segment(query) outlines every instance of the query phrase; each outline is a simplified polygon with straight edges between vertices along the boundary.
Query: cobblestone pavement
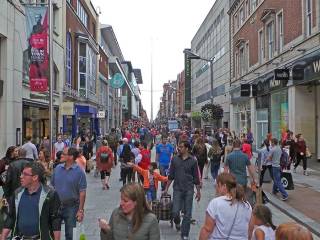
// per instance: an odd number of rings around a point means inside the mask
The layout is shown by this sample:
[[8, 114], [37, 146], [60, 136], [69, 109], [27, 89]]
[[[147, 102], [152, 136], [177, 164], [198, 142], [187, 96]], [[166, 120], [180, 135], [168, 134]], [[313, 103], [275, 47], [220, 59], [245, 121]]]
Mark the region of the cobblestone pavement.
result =
[[[119, 190], [122, 184], [119, 180], [119, 165], [113, 171], [111, 176], [110, 183], [111, 189], [103, 191], [101, 185], [100, 178], [93, 177], [93, 172], [87, 175], [88, 184], [87, 199], [85, 206], [85, 218], [84, 223], [87, 239], [92, 240], [100, 239], [99, 235], [98, 218], [105, 218], [108, 220], [114, 208], [118, 206], [120, 197]], [[209, 202], [214, 196], [214, 186], [210, 177], [209, 180], [203, 180], [202, 199], [198, 204], [194, 200], [193, 217], [196, 221], [195, 225], [191, 225], [190, 240], [198, 239], [198, 235], [203, 222], [206, 208]], [[174, 228], [171, 228], [169, 222], [161, 221], [160, 223], [161, 235], [161, 239], [166, 240], [175, 240], [179, 239], [179, 235]], [[271, 205], [267, 205], [272, 209], [274, 221], [276, 225], [283, 222], [294, 221], [288, 217]]]

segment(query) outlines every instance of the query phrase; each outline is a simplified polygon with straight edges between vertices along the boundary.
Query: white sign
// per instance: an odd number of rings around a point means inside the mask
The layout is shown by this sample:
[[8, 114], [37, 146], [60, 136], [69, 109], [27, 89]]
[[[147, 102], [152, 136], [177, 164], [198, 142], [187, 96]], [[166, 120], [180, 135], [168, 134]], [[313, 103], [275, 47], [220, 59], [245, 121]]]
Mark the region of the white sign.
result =
[[105, 118], [105, 111], [98, 111], [97, 116], [97, 118]]

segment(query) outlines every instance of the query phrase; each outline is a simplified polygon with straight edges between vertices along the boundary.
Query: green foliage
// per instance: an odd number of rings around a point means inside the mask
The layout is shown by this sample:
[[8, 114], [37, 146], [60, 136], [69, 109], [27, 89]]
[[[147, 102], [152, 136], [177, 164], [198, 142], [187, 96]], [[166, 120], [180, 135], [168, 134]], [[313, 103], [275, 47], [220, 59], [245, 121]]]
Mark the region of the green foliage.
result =
[[216, 104], [213, 104], [209, 103], [202, 106], [201, 111], [201, 117], [204, 121], [208, 121], [214, 119], [214, 120], [218, 120], [223, 118], [223, 113], [224, 113], [223, 109], [220, 105]]

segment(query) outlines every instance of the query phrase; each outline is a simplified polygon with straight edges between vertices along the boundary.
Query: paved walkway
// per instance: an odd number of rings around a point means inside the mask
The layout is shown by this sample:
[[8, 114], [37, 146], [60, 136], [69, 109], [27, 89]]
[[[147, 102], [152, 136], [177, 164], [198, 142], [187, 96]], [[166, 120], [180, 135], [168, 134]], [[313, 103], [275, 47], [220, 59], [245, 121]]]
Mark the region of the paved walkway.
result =
[[[119, 181], [119, 166], [113, 170], [110, 182], [111, 189], [109, 190], [102, 191], [100, 178], [93, 177], [93, 173], [87, 174], [88, 186], [87, 199], [85, 207], [85, 218], [84, 223], [87, 239], [93, 240], [100, 239], [99, 235], [98, 218], [104, 218], [109, 219], [113, 209], [119, 205], [120, 194], [119, 190], [122, 185]], [[193, 214], [193, 218], [196, 219], [196, 224], [191, 226], [190, 240], [198, 239], [198, 235], [202, 224], [203, 224], [206, 208], [209, 202], [214, 196], [214, 188], [212, 183], [212, 179], [204, 180], [202, 192], [202, 200], [198, 203], [194, 202]], [[179, 239], [179, 233], [177, 233], [175, 229], [171, 228], [169, 222], [161, 221], [160, 223], [161, 235], [161, 239], [166, 240], [175, 240]], [[293, 220], [271, 205], [268, 205], [272, 211], [275, 224], [277, 225], [284, 222], [293, 221]]]

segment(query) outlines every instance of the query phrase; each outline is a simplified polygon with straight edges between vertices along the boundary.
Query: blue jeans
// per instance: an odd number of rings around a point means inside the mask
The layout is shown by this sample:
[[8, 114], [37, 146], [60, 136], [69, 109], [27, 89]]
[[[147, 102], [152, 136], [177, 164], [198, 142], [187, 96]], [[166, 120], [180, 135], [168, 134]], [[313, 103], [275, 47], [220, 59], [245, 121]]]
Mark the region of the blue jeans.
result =
[[[159, 165], [160, 174], [163, 176], [168, 176], [169, 166], [170, 165]], [[166, 183], [165, 182], [161, 182], [161, 190], [164, 191], [166, 186]]]
[[147, 190], [146, 188], [145, 191], [147, 197], [147, 201], [152, 202], [150, 201], [155, 201], [156, 199], [157, 191], [156, 193], [156, 188], [154, 186], [150, 186]]
[[173, 199], [172, 216], [174, 220], [175, 224], [180, 224], [180, 211], [183, 211], [184, 214], [181, 226], [181, 237], [187, 237], [189, 236], [191, 220], [192, 216], [192, 211], [193, 201], [194, 191], [178, 191], [174, 190], [173, 193]]
[[214, 164], [211, 163], [211, 174], [214, 181], [216, 178], [217, 178], [219, 169], [220, 167], [220, 163]]
[[65, 239], [68, 240], [73, 240], [73, 228], [77, 227], [76, 226], [76, 215], [79, 208], [79, 206], [77, 205], [75, 206], [69, 207], [65, 207], [61, 209], [62, 220], [64, 221], [65, 225]]
[[273, 173], [273, 193], [277, 193], [279, 190], [284, 198], [288, 197], [288, 195], [283, 186], [281, 180], [281, 174], [280, 167], [272, 167]]

